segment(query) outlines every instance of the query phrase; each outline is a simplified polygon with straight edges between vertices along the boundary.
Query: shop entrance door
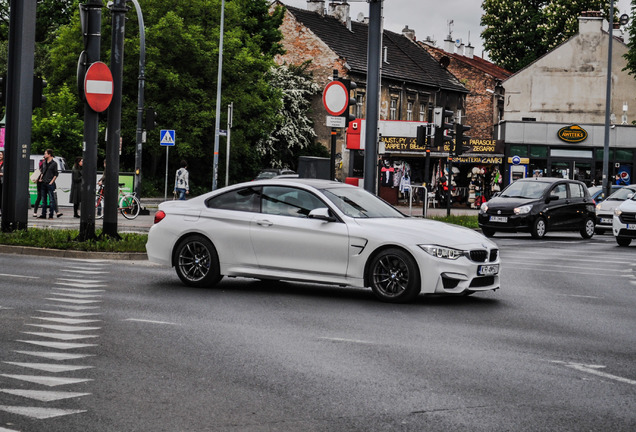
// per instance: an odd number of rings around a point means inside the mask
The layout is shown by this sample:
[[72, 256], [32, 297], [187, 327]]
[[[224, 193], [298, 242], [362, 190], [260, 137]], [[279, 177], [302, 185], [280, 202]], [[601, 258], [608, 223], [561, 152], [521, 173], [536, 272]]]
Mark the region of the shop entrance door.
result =
[[549, 171], [551, 177], [567, 178], [581, 181], [587, 185], [590, 186], [593, 178], [592, 161], [584, 159], [552, 159], [550, 165]]

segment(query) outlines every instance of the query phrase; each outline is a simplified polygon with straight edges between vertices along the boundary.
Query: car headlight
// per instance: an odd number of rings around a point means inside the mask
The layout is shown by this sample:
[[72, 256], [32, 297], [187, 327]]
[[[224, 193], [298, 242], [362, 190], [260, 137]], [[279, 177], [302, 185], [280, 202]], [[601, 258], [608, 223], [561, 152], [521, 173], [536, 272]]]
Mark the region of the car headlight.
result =
[[614, 215], [619, 216], [622, 214], [622, 210], [620, 208], [616, 208], [614, 211]]
[[484, 214], [487, 213], [488, 209], [488, 204], [489, 203], [485, 202], [481, 204], [480, 209], [480, 213]]
[[429, 254], [435, 257], [440, 258], [454, 260], [458, 259], [462, 256], [466, 255], [465, 251], [442, 246], [436, 245], [419, 245], [420, 248]]
[[597, 212], [600, 210], [601, 210], [601, 203], [598, 203], [595, 208]]
[[532, 205], [525, 205], [520, 207], [514, 208], [514, 214], [519, 215], [527, 214], [531, 211], [532, 207]]

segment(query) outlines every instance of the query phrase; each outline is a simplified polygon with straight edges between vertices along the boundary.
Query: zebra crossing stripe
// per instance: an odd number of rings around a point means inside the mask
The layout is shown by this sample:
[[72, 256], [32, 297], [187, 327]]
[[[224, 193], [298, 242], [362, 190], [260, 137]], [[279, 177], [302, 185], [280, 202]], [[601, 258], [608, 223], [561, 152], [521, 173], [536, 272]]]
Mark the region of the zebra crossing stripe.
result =
[[65, 399], [80, 397], [90, 395], [92, 394], [90, 393], [66, 392], [54, 391], [30, 390], [16, 389], [0, 389], [0, 392], [23, 397], [40, 401], [44, 402], [48, 402]]
[[63, 364], [37, 363], [28, 363], [14, 362], [4, 361], [3, 363], [9, 364], [17, 366], [39, 370], [47, 372], [55, 373], [66, 372], [85, 369], [93, 368], [94, 366], [65, 365]]
[[50, 408], [28, 407], [12, 406], [0, 405], [0, 410], [10, 413], [16, 414], [41, 420], [51, 418], [72, 414], [86, 412], [86, 410], [69, 410]]
[[66, 341], [83, 339], [92, 338], [96, 338], [100, 336], [96, 335], [83, 335], [79, 334], [59, 333], [55, 333], [33, 332], [21, 332], [23, 333], [32, 335], [36, 336], [45, 337], [62, 340], [66, 340]]
[[4, 374], [0, 374], [1, 376], [18, 380], [30, 382], [43, 385], [50, 387], [73, 384], [90, 381], [94, 381], [92, 379], [76, 378], [59, 377], [45, 376], [23, 375]]
[[37, 324], [27, 324], [25, 325], [44, 328], [52, 330], [60, 331], [65, 332], [79, 331], [98, 330], [102, 327], [85, 327], [81, 326], [61, 325]]
[[88, 294], [68, 293], [64, 293], [56, 292], [52, 294], [54, 295], [64, 297], [83, 299], [100, 298], [103, 296], [100, 294]]
[[101, 313], [91, 313], [81, 312], [61, 311], [60, 311], [38, 310], [37, 312], [45, 313], [64, 316], [71, 317], [76, 317], [74, 318], [93, 316], [101, 315]]
[[14, 352], [27, 355], [45, 358], [52, 360], [60, 361], [65, 360], [73, 360], [82, 358], [96, 356], [93, 354], [80, 354], [64, 353], [52, 352], [30, 351], [14, 351]]
[[45, 298], [48, 300], [76, 304], [84, 304], [99, 303], [102, 301], [100, 300], [90, 300], [70, 299], [50, 298]]
[[[88, 289], [88, 288], [92, 288], [104, 286], [106, 285], [104, 285], [96, 286], [92, 285], [87, 288], [54, 288], [53, 289], [61, 291], [65, 291], [77, 293], [98, 293], [105, 292], [105, 290], [101, 289]], [[60, 284], [62, 283], [56, 282], [56, 284]], [[65, 285], [69, 285], [67, 284], [62, 284]]]
[[70, 349], [74, 349], [88, 347], [98, 346], [98, 344], [79, 343], [59, 342], [40, 341], [24, 340], [17, 340], [20, 342], [52, 348], [65, 350]]
[[101, 322], [101, 320], [79, 319], [68, 318], [42, 317], [31, 317], [31, 318], [45, 321], [49, 322], [53, 322], [70, 325], [82, 324], [86, 324], [98, 322]]

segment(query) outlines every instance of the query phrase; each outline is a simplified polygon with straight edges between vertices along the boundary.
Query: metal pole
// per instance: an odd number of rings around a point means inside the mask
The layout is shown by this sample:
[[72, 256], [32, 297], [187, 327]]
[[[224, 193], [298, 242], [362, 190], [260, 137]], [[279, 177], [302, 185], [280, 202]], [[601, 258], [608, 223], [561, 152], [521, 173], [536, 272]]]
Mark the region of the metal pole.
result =
[[141, 197], [142, 161], [143, 129], [144, 94], [145, 80], [145, 29], [142, 11], [137, 0], [131, 0], [135, 7], [138, 19], [140, 42], [139, 65], [138, 90], [137, 124], [136, 135], [135, 171], [134, 184], [134, 191], [139, 199]]
[[166, 166], [165, 173], [166, 171], [165, 178], [164, 201], [168, 200], [167, 199], [168, 181], [169, 170], [168, 172], [169, 166], [168, 167], [169, 155], [169, 146], [166, 146]]
[[219, 137], [220, 121], [221, 99], [222, 72], [223, 54], [224, 15], [225, 0], [222, 0], [220, 28], [219, 54], [218, 67], [217, 90], [217, 95], [215, 117], [216, 115], [215, 124], [214, 155], [213, 156], [213, 177], [212, 190], [216, 190], [217, 186], [218, 170]]
[[7, 86], [6, 133], [4, 172], [2, 203], [2, 217], [1, 226], [3, 233], [27, 229], [30, 204], [28, 185], [28, 178], [32, 122], [32, 105], [36, 10], [36, 0], [11, 0], [10, 5], [10, 13]]
[[331, 128], [330, 151], [330, 180], [333, 180], [335, 177], [335, 161], [336, 149], [337, 139], [336, 141], [337, 136], [337, 132], [335, 128]]
[[369, 0], [370, 19], [368, 29], [367, 74], [367, 91], [365, 145], [364, 160], [364, 189], [372, 193], [376, 193], [378, 150], [378, 132], [381, 72], [382, 21], [383, 0]]
[[229, 173], [230, 153], [230, 149], [231, 131], [233, 116], [233, 102], [228, 105], [227, 133], [226, 146], [226, 169], [225, 182], [225, 186], [229, 186]]
[[108, 113], [106, 152], [106, 162], [105, 173], [106, 179], [104, 187], [104, 211], [103, 228], [101, 236], [105, 236], [119, 239], [120, 237], [117, 231], [118, 225], [118, 218], [119, 176], [119, 150], [121, 130], [122, 95], [124, 51], [125, 14], [128, 9], [125, 0], [115, 0], [110, 7], [112, 18], [112, 27], [110, 68], [113, 76], [113, 98]]
[[[84, 127], [83, 158], [80, 213], [80, 225], [78, 241], [95, 240], [95, 203], [96, 191], [98, 132], [99, 114], [92, 109], [86, 101], [84, 107]], [[81, 65], [82, 73], [78, 77], [83, 84], [86, 67], [100, 59], [101, 19], [103, 4], [101, 0], [87, 0], [86, 4], [80, 4], [81, 15], [85, 18], [86, 26], [82, 29], [85, 43], [85, 60], [85, 64]]]
[[609, 148], [610, 126], [611, 96], [611, 82], [612, 60], [613, 24], [614, 4], [614, 0], [610, 0], [609, 25], [608, 33], [609, 33], [608, 59], [607, 66], [606, 102], [605, 124], [604, 137], [603, 168], [602, 181], [603, 197], [605, 198], [609, 196], [611, 187], [608, 176], [609, 172]]

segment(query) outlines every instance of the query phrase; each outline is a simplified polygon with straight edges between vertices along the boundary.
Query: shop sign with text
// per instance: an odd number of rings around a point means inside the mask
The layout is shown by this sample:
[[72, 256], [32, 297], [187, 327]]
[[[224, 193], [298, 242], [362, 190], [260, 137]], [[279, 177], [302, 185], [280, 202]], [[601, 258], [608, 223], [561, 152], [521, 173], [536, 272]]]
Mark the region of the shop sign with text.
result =
[[570, 143], [578, 143], [583, 141], [589, 136], [586, 130], [577, 125], [572, 125], [559, 129], [557, 134], [558, 138], [565, 142]]
[[454, 157], [450, 158], [452, 163], [461, 163], [482, 164], [503, 164], [503, 157], [474, 156], [461, 156], [459, 157]]

